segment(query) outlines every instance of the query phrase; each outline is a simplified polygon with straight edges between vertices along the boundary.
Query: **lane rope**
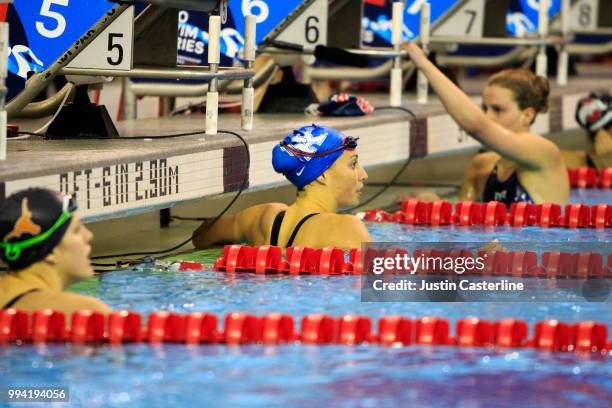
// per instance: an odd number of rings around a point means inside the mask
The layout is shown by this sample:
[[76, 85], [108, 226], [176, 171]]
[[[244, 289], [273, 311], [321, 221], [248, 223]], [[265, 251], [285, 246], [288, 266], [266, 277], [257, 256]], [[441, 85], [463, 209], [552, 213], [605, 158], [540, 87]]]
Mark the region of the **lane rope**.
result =
[[47, 309], [30, 314], [14, 309], [0, 310], [0, 344], [46, 343], [101, 344], [145, 343], [152, 344], [168, 343], [191, 344], [224, 344], [229, 345], [298, 343], [316, 345], [338, 344], [343, 345], [365, 344], [387, 346], [408, 346], [413, 345], [502, 348], [527, 348], [551, 352], [589, 352], [605, 354], [612, 353], [612, 340], [608, 339], [608, 329], [606, 324], [593, 321], [583, 321], [573, 324], [552, 320], [537, 322], [532, 328], [533, 337], [527, 336], [530, 331], [526, 321], [510, 318], [492, 322], [474, 317], [457, 320], [454, 335], [450, 331], [449, 320], [438, 317], [422, 317], [415, 320], [401, 316], [385, 316], [374, 322], [369, 317], [357, 315], [345, 315], [337, 318], [323, 314], [310, 314], [302, 317], [299, 331], [295, 326], [296, 318], [288, 314], [274, 313], [261, 316], [240, 312], [228, 313], [224, 318], [224, 328], [219, 328], [216, 314], [201, 312], [183, 314], [161, 311], [150, 313], [144, 324], [142, 315], [129, 311], [117, 311], [107, 316], [87, 310], [75, 312], [71, 317], [69, 326], [63, 313]]

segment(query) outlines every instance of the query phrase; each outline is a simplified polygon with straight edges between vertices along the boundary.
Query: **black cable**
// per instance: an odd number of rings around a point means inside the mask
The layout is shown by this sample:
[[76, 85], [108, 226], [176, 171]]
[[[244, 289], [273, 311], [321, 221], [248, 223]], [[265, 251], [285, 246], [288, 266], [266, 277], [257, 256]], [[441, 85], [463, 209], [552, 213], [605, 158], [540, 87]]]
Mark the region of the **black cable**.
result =
[[[368, 204], [381, 195], [392, 185], [395, 183], [395, 182], [405, 170], [412, 161], [412, 157], [410, 155], [409, 157], [392, 179], [381, 188], [378, 192], [365, 201], [355, 206], [341, 211], [341, 213], [349, 213]], [[382, 107], [376, 107], [375, 110], [399, 110], [407, 113], [411, 115], [414, 120], [416, 120], [416, 116], [412, 110], [402, 107], [384, 106]]]
[[[121, 137], [117, 139], [126, 140], [159, 139], [173, 138], [180, 137], [198, 135], [207, 133], [205, 131], [190, 131], [192, 132], [187, 132], [172, 134], [153, 135], [147, 136]], [[38, 136], [43, 138], [47, 138], [45, 134], [23, 131], [18, 131], [13, 134], [21, 135], [25, 135]], [[110, 140], [112, 138], [84, 138], [87, 139]], [[10, 137], [7, 139], [11, 139]]]
[[[193, 237], [189, 237], [188, 239], [168, 249], [155, 251], [138, 252], [118, 254], [102, 255], [90, 258], [93, 260], [119, 257], [124, 257], [146, 255], [156, 255], [174, 251], [190, 242]], [[203, 231], [205, 231], [214, 225], [231, 207], [236, 201], [245, 189], [249, 179], [247, 172], [237, 193], [228, 205], [215, 217], [211, 223], [207, 225]], [[218, 133], [223, 133], [235, 136], [243, 143], [246, 153], [246, 168], [250, 168], [250, 157], [249, 146], [245, 139], [239, 134], [235, 132], [222, 130], [218, 130]], [[95, 266], [113, 266], [108, 264], [100, 264], [96, 265], [92, 263]]]
[[171, 219], [185, 221], [205, 221], [209, 218], [195, 217], [189, 217], [175, 216], [171, 216]]
[[417, 119], [416, 114], [411, 110], [407, 108], [399, 106], [383, 106], [379, 107], [375, 107], [375, 111], [378, 110], [399, 110], [407, 113], [415, 120]]

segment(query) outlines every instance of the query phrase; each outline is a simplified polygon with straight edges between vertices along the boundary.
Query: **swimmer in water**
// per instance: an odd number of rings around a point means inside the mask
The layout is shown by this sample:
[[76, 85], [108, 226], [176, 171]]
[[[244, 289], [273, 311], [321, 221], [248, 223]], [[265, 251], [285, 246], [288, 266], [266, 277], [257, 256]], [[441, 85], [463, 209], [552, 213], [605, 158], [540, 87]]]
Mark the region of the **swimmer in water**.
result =
[[423, 72], [449, 114], [464, 130], [492, 151], [476, 155], [465, 173], [459, 199], [485, 202], [492, 201], [504, 202], [508, 206], [514, 202], [524, 201], [538, 204], [547, 202], [567, 205], [569, 201], [569, 184], [567, 172], [560, 150], [554, 143], [529, 131], [537, 114], [547, 112], [549, 88], [547, 80], [525, 69], [512, 69], [499, 72], [490, 78], [482, 96], [482, 110], [467, 95], [454, 84], [432, 63], [415, 43], [409, 42], [402, 46], [418, 69]]
[[67, 314], [86, 309], [107, 314], [112, 311], [108, 306], [95, 298], [65, 291], [71, 284], [90, 278], [94, 274], [89, 257], [91, 249], [90, 242], [93, 235], [81, 222], [76, 212], [76, 201], [70, 196], [62, 196], [49, 190], [40, 188], [33, 188], [13, 194], [0, 203], [0, 258], [8, 267], [8, 271], [0, 276], [0, 309], [15, 308], [29, 313], [42, 309], [52, 309]]
[[588, 132], [591, 145], [588, 151], [574, 150], [563, 150], [563, 156], [566, 162], [568, 168], [592, 167], [600, 169], [612, 167], [612, 95], [593, 93], [587, 97], [581, 99], [577, 104], [575, 117], [579, 125]]
[[371, 240], [368, 230], [362, 221], [354, 215], [336, 213], [339, 207], [358, 204], [367, 174], [358, 160], [357, 139], [325, 126], [311, 125], [295, 130], [274, 147], [272, 153], [272, 163], [275, 171], [282, 174], [298, 188], [297, 199], [293, 204], [271, 203], [253, 206], [233, 215], [223, 216], [211, 226], [209, 221], [205, 221], [193, 234], [192, 242], [196, 248], [205, 248], [215, 244], [245, 242], [255, 245], [269, 244], [284, 247], [303, 245], [315, 248], [331, 246], [342, 248], [353, 248]]

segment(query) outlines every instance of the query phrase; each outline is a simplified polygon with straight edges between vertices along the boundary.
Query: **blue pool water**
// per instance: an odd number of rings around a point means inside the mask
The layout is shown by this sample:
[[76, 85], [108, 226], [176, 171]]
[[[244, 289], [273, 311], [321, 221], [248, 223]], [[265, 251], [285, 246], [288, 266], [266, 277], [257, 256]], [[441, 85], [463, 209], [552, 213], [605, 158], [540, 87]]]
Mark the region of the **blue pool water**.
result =
[[594, 205], [602, 203], [610, 203], [611, 201], [612, 192], [608, 189], [571, 189], [570, 201], [573, 203], [582, 203], [590, 205]]
[[[508, 407], [521, 406], [546, 407], [571, 406], [608, 407], [612, 396], [612, 356], [538, 352], [527, 349], [502, 350], [414, 346], [405, 348], [285, 345], [272, 347], [255, 345], [237, 347], [168, 345], [153, 347], [138, 344], [119, 347], [65, 346], [54, 345], [0, 347], [0, 386], [70, 386], [71, 406], [103, 407], [202, 406], [242, 407], [309, 406], [383, 407], [410, 406]], [[145, 314], [158, 310], [185, 312], [205, 310], [222, 316], [231, 311], [246, 311], [260, 315], [269, 312], [284, 312], [299, 318], [308, 313], [324, 313], [336, 316], [351, 313], [366, 315], [375, 319], [385, 315], [400, 314], [415, 318], [427, 315], [441, 316], [452, 321], [471, 316], [494, 320], [510, 317], [527, 320], [531, 328], [536, 321], [555, 318], [567, 322], [595, 319], [612, 327], [612, 303], [571, 302], [531, 303], [362, 303], [360, 297], [360, 278], [351, 276], [258, 276], [246, 274], [232, 275], [208, 271], [174, 272], [141, 266], [129, 270], [106, 273], [76, 288], [80, 292], [99, 297], [116, 309], [129, 309]], [[375, 241], [442, 241], [487, 242], [496, 238], [503, 242], [525, 242], [535, 248], [542, 242], [561, 243], [567, 251], [584, 242], [611, 243], [612, 231], [588, 229], [496, 228], [464, 229], [457, 227], [426, 228], [393, 224], [369, 224], [369, 228]], [[217, 249], [203, 255], [209, 264], [221, 252]]]

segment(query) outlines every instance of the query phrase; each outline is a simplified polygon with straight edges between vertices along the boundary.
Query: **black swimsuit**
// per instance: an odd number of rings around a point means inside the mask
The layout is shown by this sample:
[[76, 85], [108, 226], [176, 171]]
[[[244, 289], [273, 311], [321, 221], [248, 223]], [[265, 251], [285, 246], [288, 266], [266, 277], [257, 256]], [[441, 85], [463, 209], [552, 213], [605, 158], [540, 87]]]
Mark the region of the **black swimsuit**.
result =
[[11, 308], [14, 305], [25, 296], [33, 292], [36, 292], [41, 290], [37, 288], [33, 288], [16, 296], [1, 308], [0, 309], [0, 310], [5, 309]]
[[521, 184], [517, 176], [515, 170], [508, 179], [502, 182], [497, 178], [497, 163], [489, 176], [486, 182], [483, 194], [483, 202], [496, 201], [503, 202], [509, 207], [512, 203], [519, 202], [524, 202], [535, 203], [526, 190]]
[[[285, 215], [285, 211], [282, 211], [277, 214], [273, 223], [270, 240], [270, 245], [277, 246], [278, 244], [278, 238], [281, 226]], [[294, 229], [287, 243], [286, 247], [291, 247], [296, 236], [303, 224], [309, 219], [319, 213], [314, 213], [307, 215], [301, 219]]]

